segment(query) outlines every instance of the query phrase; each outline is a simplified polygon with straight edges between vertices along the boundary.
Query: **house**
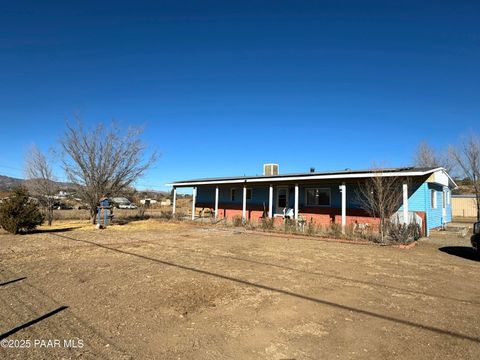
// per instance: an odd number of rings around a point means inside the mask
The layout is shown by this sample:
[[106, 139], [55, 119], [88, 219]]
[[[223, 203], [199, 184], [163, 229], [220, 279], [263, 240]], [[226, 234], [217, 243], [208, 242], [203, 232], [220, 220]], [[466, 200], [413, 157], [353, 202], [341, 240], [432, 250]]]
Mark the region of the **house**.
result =
[[386, 177], [395, 177], [401, 184], [398, 191], [402, 191], [402, 202], [399, 206], [397, 219], [408, 223], [413, 216], [422, 219], [424, 234], [428, 235], [431, 229], [438, 228], [452, 220], [451, 192], [457, 185], [444, 168], [420, 168], [410, 167], [369, 170], [347, 170], [328, 172], [317, 172], [312, 168], [310, 172], [293, 174], [279, 174], [277, 164], [265, 164], [263, 175], [258, 176], [239, 176], [178, 181], [168, 185], [174, 186], [173, 212], [175, 212], [177, 188], [193, 187], [192, 219], [196, 216], [195, 208], [210, 208], [216, 218], [230, 218], [240, 215], [244, 221], [257, 221], [263, 217], [283, 219], [287, 215], [296, 220], [301, 218], [323, 225], [338, 223], [344, 230], [346, 225], [357, 223], [378, 223], [378, 219], [371, 217], [361, 206], [358, 200], [358, 188], [369, 179], [377, 176]]

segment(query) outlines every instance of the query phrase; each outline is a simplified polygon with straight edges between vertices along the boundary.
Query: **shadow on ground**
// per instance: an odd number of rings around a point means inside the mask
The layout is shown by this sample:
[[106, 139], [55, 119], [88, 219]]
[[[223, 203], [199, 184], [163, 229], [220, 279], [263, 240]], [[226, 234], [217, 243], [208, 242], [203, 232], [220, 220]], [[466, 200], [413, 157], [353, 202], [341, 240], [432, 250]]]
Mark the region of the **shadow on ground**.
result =
[[68, 308], [68, 306], [62, 306], [58, 308], [34, 319], [29, 321], [14, 328], [2, 334], [0, 334], [0, 340], [2, 340], [14, 334], [19, 331], [31, 326], [48, 318]]
[[480, 257], [475, 251], [472, 247], [460, 246], [445, 246], [447, 247], [443, 247], [439, 248], [439, 250], [450, 255], [458, 256], [459, 257], [469, 260], [476, 261], [480, 261]]
[[77, 226], [73, 227], [58, 228], [50, 229], [36, 229], [24, 234], [30, 234], [49, 233], [58, 233], [67, 232], [82, 228], [82, 226]]
[[119, 218], [115, 217], [113, 221], [113, 224], [116, 225], [124, 225], [128, 224], [132, 222], [144, 220], [148, 220], [148, 219], [152, 218], [152, 217], [148, 215], [143, 215], [145, 216], [128, 216]]

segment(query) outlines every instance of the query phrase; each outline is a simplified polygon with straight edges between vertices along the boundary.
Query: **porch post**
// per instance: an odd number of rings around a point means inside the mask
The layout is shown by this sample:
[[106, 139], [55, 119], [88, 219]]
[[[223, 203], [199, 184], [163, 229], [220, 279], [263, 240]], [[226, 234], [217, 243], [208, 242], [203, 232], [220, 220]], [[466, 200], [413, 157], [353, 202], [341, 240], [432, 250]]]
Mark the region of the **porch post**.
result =
[[409, 217], [408, 198], [408, 185], [407, 183], [403, 183], [403, 214], [404, 224], [408, 224], [409, 222], [408, 215]]
[[245, 224], [246, 221], [246, 201], [247, 189], [245, 184], [243, 187], [243, 200], [242, 215], [242, 219]]
[[175, 215], [176, 209], [176, 195], [177, 197], [176, 187], [173, 187], [173, 199], [172, 214]]
[[346, 221], [346, 187], [345, 183], [341, 183], [343, 184], [339, 186], [341, 193], [341, 221], [342, 231], [343, 235], [345, 233]]
[[299, 188], [298, 184], [295, 184], [295, 192], [294, 209], [294, 219], [297, 220], [298, 220], [299, 214], [298, 215], [299, 207]]
[[192, 220], [195, 220], [195, 208], [196, 202], [197, 188], [195, 187], [193, 187], [192, 194]]
[[218, 210], [219, 194], [219, 187], [217, 186], [215, 190], [215, 212], [214, 214], [216, 220], [218, 216]]
[[273, 185], [270, 185], [269, 188], [269, 210], [268, 214], [269, 218], [272, 218], [273, 216]]

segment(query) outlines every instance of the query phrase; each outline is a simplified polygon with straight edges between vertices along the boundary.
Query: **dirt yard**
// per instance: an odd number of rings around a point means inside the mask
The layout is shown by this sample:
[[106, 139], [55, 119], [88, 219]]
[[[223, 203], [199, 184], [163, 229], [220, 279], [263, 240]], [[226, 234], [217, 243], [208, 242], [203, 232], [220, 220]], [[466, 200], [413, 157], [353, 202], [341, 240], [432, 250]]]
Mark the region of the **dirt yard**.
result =
[[451, 238], [421, 241], [417, 247], [408, 250], [372, 245], [345, 244], [311, 238], [299, 238], [247, 233], [243, 231], [169, 223], [151, 220], [97, 230], [84, 223], [57, 224], [51, 231], [16, 237], [0, 231], [0, 334], [3, 338], [0, 359], [102, 358], [109, 359], [459, 359], [480, 359], [480, 262], [473, 257], [466, 239]]

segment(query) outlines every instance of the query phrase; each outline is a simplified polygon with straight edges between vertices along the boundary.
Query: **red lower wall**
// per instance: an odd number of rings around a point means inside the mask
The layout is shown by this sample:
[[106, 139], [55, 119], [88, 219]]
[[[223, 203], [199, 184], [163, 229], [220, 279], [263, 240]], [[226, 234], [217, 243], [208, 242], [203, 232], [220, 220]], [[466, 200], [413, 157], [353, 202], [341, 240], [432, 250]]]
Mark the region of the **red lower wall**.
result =
[[[338, 209], [324, 209], [319, 210], [315, 209], [304, 209], [298, 213], [308, 222], [314, 222], [315, 224], [323, 226], [333, 224], [331, 223], [341, 224], [341, 216], [338, 212]], [[373, 225], [377, 225], [380, 219], [371, 217], [360, 210], [356, 209], [351, 210], [347, 210], [347, 215], [346, 220], [348, 225], [356, 223], [367, 223]], [[242, 217], [242, 209], [220, 208], [218, 211], [218, 218], [226, 218], [231, 221], [235, 217]], [[260, 222], [265, 211], [258, 209], [253, 210], [247, 210], [247, 220], [255, 224]], [[283, 217], [275, 217], [275, 223], [283, 223]], [[197, 208], [197, 213], [200, 213], [202, 209]]]
[[[334, 208], [308, 208], [304, 207], [299, 209], [299, 215], [308, 222], [312, 222], [317, 225], [326, 226], [333, 224], [341, 224], [341, 216], [340, 209]], [[363, 209], [347, 209], [346, 222], [348, 226], [356, 223], [369, 224], [375, 228], [378, 227], [380, 221], [379, 218], [371, 217]], [[247, 210], [247, 220], [256, 225], [261, 222], [264, 211], [262, 206], [252, 206], [253, 209]], [[230, 221], [235, 217], [242, 217], [242, 209], [237, 207], [233, 208], [219, 208], [218, 218], [226, 218]], [[426, 217], [425, 212], [416, 212], [422, 219], [422, 234], [426, 235]], [[206, 204], [207, 206], [196, 208], [197, 215], [201, 213], [202, 209], [210, 209], [213, 213], [213, 210]], [[282, 217], [275, 217], [274, 224], [282, 224], [284, 221]]]

